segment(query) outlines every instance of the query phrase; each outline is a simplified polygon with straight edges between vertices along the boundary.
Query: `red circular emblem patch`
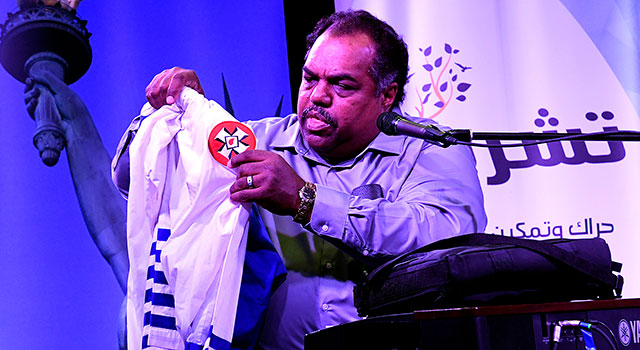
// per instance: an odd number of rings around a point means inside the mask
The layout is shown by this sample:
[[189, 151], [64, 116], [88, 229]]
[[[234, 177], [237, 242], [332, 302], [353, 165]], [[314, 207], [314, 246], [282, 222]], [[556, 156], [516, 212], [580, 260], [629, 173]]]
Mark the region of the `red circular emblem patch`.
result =
[[229, 160], [233, 157], [249, 149], [255, 149], [256, 144], [256, 140], [255, 136], [249, 127], [237, 121], [225, 121], [216, 125], [212, 130], [209, 136], [208, 144], [210, 152], [216, 161], [226, 166]]

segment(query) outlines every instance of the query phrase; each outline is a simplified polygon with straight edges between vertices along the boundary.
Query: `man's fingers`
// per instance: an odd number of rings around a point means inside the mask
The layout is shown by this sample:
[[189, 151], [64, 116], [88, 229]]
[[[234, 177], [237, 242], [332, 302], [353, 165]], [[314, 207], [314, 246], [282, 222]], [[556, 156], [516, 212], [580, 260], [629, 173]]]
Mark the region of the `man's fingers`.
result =
[[230, 189], [231, 199], [237, 202], [254, 202], [266, 209], [278, 215], [294, 215], [297, 209], [298, 196], [297, 192], [304, 184], [304, 180], [298, 176], [294, 169], [280, 156], [272, 152], [261, 150], [248, 150], [232, 158], [230, 166], [235, 170], [237, 177]]
[[[170, 71], [168, 71], [161, 76], [157, 83], [156, 91], [154, 96], [155, 102], [158, 106], [151, 105], [158, 109], [164, 105], [167, 105], [167, 98], [170, 85], [172, 80], [172, 76]], [[168, 103], [171, 104], [173, 103]]]
[[232, 184], [230, 188], [230, 192], [233, 193], [240, 191], [259, 188], [261, 179], [257, 174], [253, 175], [247, 175], [239, 176]]
[[255, 162], [260, 162], [266, 160], [270, 156], [270, 152], [262, 150], [247, 150], [231, 158], [228, 164], [229, 167], [234, 168], [238, 167], [243, 164]]
[[184, 87], [189, 87], [193, 89], [199, 93], [204, 95], [204, 92], [197, 76], [193, 70], [187, 70], [180, 68], [175, 67], [172, 70], [171, 80], [168, 87], [167, 96], [167, 103], [171, 104], [175, 102], [178, 98]]
[[170, 73], [169, 70], [164, 70], [164, 71], [156, 75], [152, 80], [145, 90], [145, 94], [148, 101], [154, 108], [158, 109], [164, 105], [165, 103], [169, 80], [167, 78]]
[[177, 68], [178, 73], [175, 74], [183, 80], [184, 86], [188, 86], [204, 96], [204, 91], [196, 74], [194, 70], [188, 70]]
[[248, 176], [241, 176], [237, 178], [230, 188], [230, 197], [233, 201], [242, 203], [249, 202], [253, 202], [260, 199], [264, 196], [264, 189], [260, 187], [261, 178], [257, 175], [250, 175]]
[[248, 188], [246, 189], [233, 191], [230, 195], [230, 199], [235, 202], [243, 203], [250, 202], [254, 202], [262, 197], [262, 190], [257, 188]]
[[163, 72], [155, 76], [152, 81], [147, 87], [145, 91], [146, 97], [148, 101], [154, 108], [159, 109], [164, 103], [164, 94], [161, 90], [161, 84], [164, 79], [164, 70]]
[[184, 77], [180, 74], [176, 74], [171, 77], [168, 86], [166, 101], [167, 104], [173, 104], [178, 99], [180, 94], [184, 87], [189, 85], [185, 85], [185, 81]]
[[204, 93], [198, 78], [194, 71], [176, 67], [165, 70], [155, 76], [145, 90], [145, 94], [149, 102], [154, 108], [158, 109], [166, 104], [173, 104], [178, 99], [181, 92], [185, 86], [192, 88], [203, 95]]
[[253, 163], [244, 163], [235, 168], [234, 169], [237, 175], [236, 175], [238, 179], [251, 175], [255, 177], [257, 175], [262, 173], [265, 175], [266, 168], [263, 164], [259, 163], [251, 162]]
[[165, 71], [155, 75], [152, 80], [147, 86], [145, 89], [145, 93], [148, 98], [155, 90], [157, 86], [157, 82], [159, 81], [161, 75], [165, 73], [166, 69]]

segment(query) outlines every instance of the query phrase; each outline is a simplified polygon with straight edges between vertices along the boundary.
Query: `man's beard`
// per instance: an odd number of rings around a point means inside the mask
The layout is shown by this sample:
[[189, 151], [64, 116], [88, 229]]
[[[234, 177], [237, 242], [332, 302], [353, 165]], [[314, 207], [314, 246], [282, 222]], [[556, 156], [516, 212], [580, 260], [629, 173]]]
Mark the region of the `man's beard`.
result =
[[302, 113], [301, 117], [301, 121], [303, 122], [307, 119], [310, 112], [314, 112], [322, 116], [325, 122], [332, 127], [337, 128], [337, 123], [335, 119], [327, 110], [322, 107], [316, 106], [315, 105], [305, 109]]

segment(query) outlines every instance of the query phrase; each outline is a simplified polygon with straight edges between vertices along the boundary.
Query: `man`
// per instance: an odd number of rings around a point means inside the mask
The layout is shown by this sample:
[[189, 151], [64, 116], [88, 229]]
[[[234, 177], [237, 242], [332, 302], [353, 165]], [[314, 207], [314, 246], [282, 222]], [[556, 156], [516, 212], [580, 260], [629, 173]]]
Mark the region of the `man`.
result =
[[[486, 218], [473, 155], [469, 148], [460, 146], [441, 148], [417, 139], [387, 136], [377, 131], [376, 120], [380, 114], [397, 107], [403, 99], [408, 69], [408, 57], [406, 45], [390, 26], [364, 11], [339, 12], [320, 21], [307, 39], [308, 47], [298, 99], [297, 115], [248, 122], [259, 141], [258, 150], [245, 152], [231, 159], [230, 166], [238, 170], [238, 178], [230, 188], [232, 201], [259, 203], [265, 225], [289, 272], [286, 282], [272, 296], [260, 345], [268, 349], [299, 349], [303, 347], [304, 334], [330, 326], [358, 319], [353, 303], [352, 290], [364, 267], [445, 237], [485, 230]], [[154, 108], [173, 101], [185, 85], [203, 92], [194, 71], [174, 68], [158, 74], [147, 88], [147, 98]]]

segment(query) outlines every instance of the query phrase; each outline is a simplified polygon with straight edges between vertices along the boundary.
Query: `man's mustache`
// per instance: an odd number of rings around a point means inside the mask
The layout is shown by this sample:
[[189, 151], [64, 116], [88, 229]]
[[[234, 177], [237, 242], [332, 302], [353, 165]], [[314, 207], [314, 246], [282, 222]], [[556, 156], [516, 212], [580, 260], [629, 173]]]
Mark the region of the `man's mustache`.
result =
[[302, 116], [301, 116], [303, 120], [307, 118], [310, 112], [314, 112], [322, 116], [326, 123], [333, 127], [337, 127], [337, 123], [335, 119], [327, 110], [322, 107], [316, 106], [312, 106], [307, 108], [302, 112]]

